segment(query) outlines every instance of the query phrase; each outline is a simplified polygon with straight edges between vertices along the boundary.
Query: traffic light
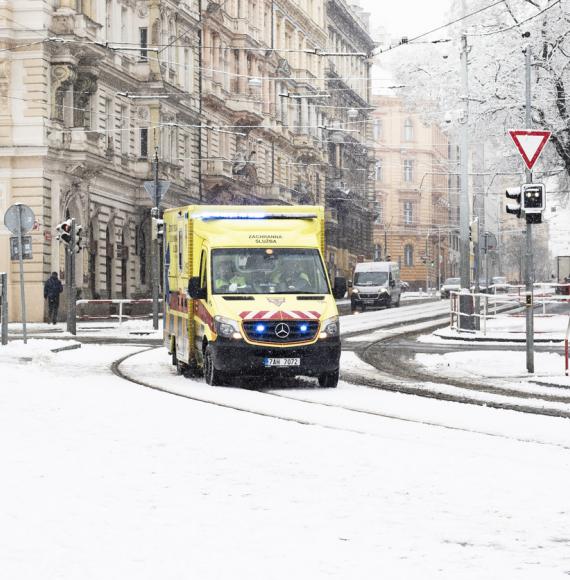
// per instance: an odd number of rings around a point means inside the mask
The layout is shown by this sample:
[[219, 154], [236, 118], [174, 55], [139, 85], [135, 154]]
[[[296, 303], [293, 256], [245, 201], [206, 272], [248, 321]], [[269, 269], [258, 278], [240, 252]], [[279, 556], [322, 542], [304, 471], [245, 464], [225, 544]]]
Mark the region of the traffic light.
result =
[[153, 217], [151, 227], [151, 239], [155, 240], [163, 238], [164, 232], [164, 220]]
[[516, 203], [508, 203], [506, 206], [506, 212], [517, 216], [517, 218], [521, 218], [522, 209], [521, 205], [522, 187], [514, 187], [512, 188], [507, 188], [505, 194], [508, 199], [516, 200]]
[[75, 227], [75, 252], [78, 253], [83, 249], [81, 244], [82, 240], [83, 226], [80, 225]]
[[527, 223], [542, 223], [542, 213], [545, 209], [546, 205], [546, 192], [544, 184], [533, 184], [523, 184], [521, 188], [522, 192], [522, 198], [523, 210], [525, 213]]
[[476, 244], [478, 243], [479, 225], [479, 220], [477, 216], [469, 225], [469, 241], [474, 243]]
[[71, 237], [72, 219], [69, 219], [64, 222], [56, 226], [56, 230], [58, 233], [56, 239], [62, 242], [66, 245], [69, 245], [71, 241]]

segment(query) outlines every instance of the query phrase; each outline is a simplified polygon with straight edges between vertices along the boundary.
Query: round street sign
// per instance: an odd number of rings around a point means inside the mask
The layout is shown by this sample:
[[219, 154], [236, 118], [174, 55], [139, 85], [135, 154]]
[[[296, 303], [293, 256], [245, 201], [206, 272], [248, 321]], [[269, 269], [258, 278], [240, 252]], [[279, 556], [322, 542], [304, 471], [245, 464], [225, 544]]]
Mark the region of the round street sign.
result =
[[[4, 218], [4, 224], [14, 235], [18, 235], [20, 229], [22, 235], [34, 228], [35, 216], [33, 211], [29, 206], [22, 204], [15, 204], [10, 206], [6, 212]], [[19, 215], [21, 211], [21, 230], [19, 227], [20, 219]]]

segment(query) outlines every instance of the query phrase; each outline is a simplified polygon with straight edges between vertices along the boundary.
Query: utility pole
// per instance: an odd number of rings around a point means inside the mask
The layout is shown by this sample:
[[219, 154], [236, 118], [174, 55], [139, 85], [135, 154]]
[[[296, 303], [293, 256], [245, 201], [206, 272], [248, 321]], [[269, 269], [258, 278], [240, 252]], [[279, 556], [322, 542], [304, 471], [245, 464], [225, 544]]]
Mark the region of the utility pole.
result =
[[[459, 228], [460, 232], [460, 280], [462, 289], [470, 290], [470, 254], [469, 229], [470, 215], [468, 185], [469, 142], [468, 137], [469, 106], [468, 65], [468, 55], [469, 51], [466, 33], [461, 36], [461, 72], [463, 108], [463, 116], [461, 120], [461, 144], [460, 148], [461, 156], [461, 180]], [[473, 311], [473, 305], [470, 296], [465, 295], [460, 297], [460, 319], [460, 329], [473, 329], [473, 320], [470, 315]]]
[[[525, 272], [526, 306], [526, 351], [527, 371], [534, 374], [534, 322], [533, 315], [534, 311], [533, 288], [534, 277], [533, 256], [532, 233], [532, 225], [527, 218], [526, 231], [526, 257]], [[530, 44], [526, 46], [525, 53], [525, 67], [526, 71], [525, 80], [525, 87], [526, 101], [525, 105], [526, 121], [526, 128], [531, 129], [532, 122], [531, 107], [531, 58], [532, 56]], [[526, 183], [532, 183], [532, 171], [526, 168]]]
[[159, 295], [159, 243], [158, 236], [155, 229], [157, 226], [157, 221], [160, 217], [159, 212], [160, 201], [159, 194], [159, 173], [158, 144], [155, 148], [154, 173], [155, 196], [154, 200], [155, 202], [154, 206], [151, 210], [151, 227], [152, 231], [151, 240], [151, 251], [152, 295], [153, 329], [158, 331], [158, 317]]

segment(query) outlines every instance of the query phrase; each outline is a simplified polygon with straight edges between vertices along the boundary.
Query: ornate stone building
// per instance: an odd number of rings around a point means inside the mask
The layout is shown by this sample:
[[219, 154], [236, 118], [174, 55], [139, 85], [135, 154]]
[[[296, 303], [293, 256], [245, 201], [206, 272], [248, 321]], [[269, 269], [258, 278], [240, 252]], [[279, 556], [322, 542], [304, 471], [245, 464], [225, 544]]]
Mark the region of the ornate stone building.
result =
[[[150, 295], [150, 198], [143, 185], [154, 178], [156, 156], [160, 179], [172, 183], [162, 202], [162, 208], [191, 203], [273, 203], [330, 205], [327, 259], [332, 273], [346, 273], [359, 255], [370, 255], [370, 212], [367, 204], [369, 159], [366, 140], [369, 130], [369, 56], [372, 46], [363, 18], [343, 0], [97, 0], [0, 0], [0, 214], [14, 203], [23, 202], [34, 209], [33, 259], [25, 264], [29, 320], [43, 320], [42, 284], [52, 270], [66, 278], [63, 249], [55, 237], [55, 226], [71, 216], [84, 227], [85, 248], [76, 255], [76, 285], [82, 298], [134, 297]], [[19, 318], [18, 267], [9, 261], [9, 231], [0, 226], [0, 270], [9, 272], [11, 321]]]
[[[198, 0], [32, 0], [25, 2], [7, 0], [0, 3], [0, 93], [3, 103], [0, 125], [0, 211], [19, 201], [32, 207], [38, 221], [32, 234], [34, 259], [26, 265], [28, 320], [43, 320], [42, 283], [53, 269], [65, 278], [63, 249], [55, 238], [55, 225], [70, 216], [83, 226], [87, 245], [76, 257], [77, 287], [84, 297], [129, 297], [148, 293], [150, 262], [149, 198], [142, 183], [153, 178], [153, 156], [158, 151], [160, 178], [173, 182], [163, 202], [166, 207], [198, 200], [199, 145]], [[7, 232], [3, 228], [0, 240], [0, 269], [10, 272], [11, 320], [19, 317], [16, 264], [7, 263]]]
[[327, 45], [324, 0], [229, 0], [222, 3], [209, 3], [203, 13], [203, 111], [205, 126], [202, 133], [202, 181], [204, 198], [213, 203], [261, 204], [270, 203], [324, 203], [325, 159], [318, 127], [322, 123], [319, 105], [323, 103], [324, 73], [325, 58], [319, 55]]
[[330, 95], [322, 109], [325, 128], [324, 139], [328, 155], [326, 193], [327, 221], [327, 262], [331, 274], [344, 275], [350, 279], [356, 260], [373, 259], [373, 245], [372, 234], [374, 215], [373, 209], [374, 195], [372, 172], [374, 165], [374, 152], [371, 142], [371, 89], [370, 85], [371, 55], [374, 45], [368, 30], [368, 15], [358, 10], [356, 6], [349, 6], [345, 0], [327, 0], [328, 54], [326, 69], [326, 93]]
[[374, 98], [373, 129], [376, 156], [375, 179], [376, 202], [378, 215], [374, 229], [375, 256], [379, 259], [389, 259], [400, 263], [402, 280], [409, 282], [413, 288], [426, 288], [426, 283], [433, 287], [441, 280], [452, 274], [449, 242], [455, 235], [457, 223], [453, 221], [453, 209], [457, 198], [456, 191], [450, 190], [449, 173], [449, 151], [447, 138], [438, 126], [425, 124], [418, 114], [406, 110], [402, 101], [398, 97], [383, 96]]

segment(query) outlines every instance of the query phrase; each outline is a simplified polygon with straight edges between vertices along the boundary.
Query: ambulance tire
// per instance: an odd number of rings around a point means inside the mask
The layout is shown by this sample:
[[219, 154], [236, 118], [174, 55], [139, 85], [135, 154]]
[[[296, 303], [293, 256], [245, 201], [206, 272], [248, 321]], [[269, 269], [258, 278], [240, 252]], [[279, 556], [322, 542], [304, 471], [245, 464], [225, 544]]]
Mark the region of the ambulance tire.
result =
[[207, 346], [204, 355], [204, 377], [207, 384], [211, 386], [223, 386], [225, 382], [225, 378], [223, 373], [215, 368], [211, 351], [211, 347]]
[[338, 370], [328, 373], [322, 373], [318, 378], [320, 388], [336, 388], [338, 383], [339, 377], [339, 368]]

